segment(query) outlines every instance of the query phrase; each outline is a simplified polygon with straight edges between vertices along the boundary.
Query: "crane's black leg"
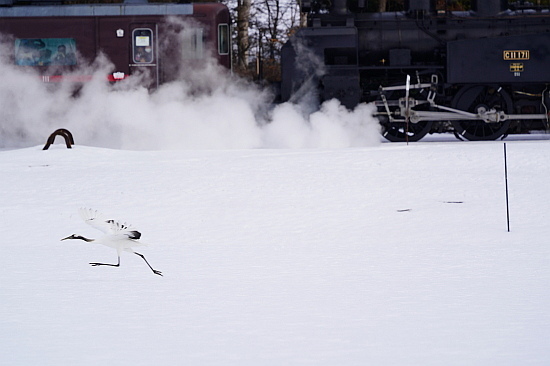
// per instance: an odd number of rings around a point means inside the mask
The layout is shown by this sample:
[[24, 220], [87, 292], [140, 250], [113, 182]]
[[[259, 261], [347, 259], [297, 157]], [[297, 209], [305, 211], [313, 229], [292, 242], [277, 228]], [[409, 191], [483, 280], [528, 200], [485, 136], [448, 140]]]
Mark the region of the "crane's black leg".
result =
[[160, 271], [153, 269], [144, 256], [145, 255], [139, 254], [141, 253], [134, 252], [134, 253], [142, 258], [153, 272], [154, 273], [158, 275], [163, 276], [161, 272], [162, 271]]
[[118, 256], [118, 263], [116, 264], [97, 263], [95, 262], [89, 263], [90, 265], [95, 266], [110, 266], [119, 267], [120, 265], [120, 256]]

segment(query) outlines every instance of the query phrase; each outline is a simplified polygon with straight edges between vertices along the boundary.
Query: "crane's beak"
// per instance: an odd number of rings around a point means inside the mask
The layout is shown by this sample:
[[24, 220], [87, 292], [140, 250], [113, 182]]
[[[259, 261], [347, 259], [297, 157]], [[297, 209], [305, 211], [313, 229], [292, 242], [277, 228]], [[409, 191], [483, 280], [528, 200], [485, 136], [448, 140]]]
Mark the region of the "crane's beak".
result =
[[62, 239], [59, 241], [64, 241], [65, 240], [73, 238], [71, 237], [73, 236], [69, 236], [67, 237]]

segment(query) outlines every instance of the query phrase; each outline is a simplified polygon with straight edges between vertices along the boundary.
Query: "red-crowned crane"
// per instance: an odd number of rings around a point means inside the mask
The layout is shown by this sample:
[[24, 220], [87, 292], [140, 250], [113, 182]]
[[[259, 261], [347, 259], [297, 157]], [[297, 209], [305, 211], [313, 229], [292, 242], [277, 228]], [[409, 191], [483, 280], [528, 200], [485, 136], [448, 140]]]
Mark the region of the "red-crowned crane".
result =
[[107, 219], [95, 210], [82, 208], [78, 211], [85, 222], [95, 228], [105, 233], [103, 237], [96, 239], [92, 239], [79, 235], [74, 234], [61, 240], [75, 239], [102, 244], [117, 250], [118, 260], [117, 264], [113, 264], [92, 262], [90, 265], [95, 266], [109, 266], [120, 267], [120, 255], [122, 251], [133, 253], [141, 257], [153, 272], [155, 274], [162, 276], [161, 271], [153, 269], [143, 254], [134, 251], [132, 248], [139, 246], [146, 246], [147, 244], [137, 241], [141, 238], [141, 233], [125, 223], [121, 223], [111, 219]]

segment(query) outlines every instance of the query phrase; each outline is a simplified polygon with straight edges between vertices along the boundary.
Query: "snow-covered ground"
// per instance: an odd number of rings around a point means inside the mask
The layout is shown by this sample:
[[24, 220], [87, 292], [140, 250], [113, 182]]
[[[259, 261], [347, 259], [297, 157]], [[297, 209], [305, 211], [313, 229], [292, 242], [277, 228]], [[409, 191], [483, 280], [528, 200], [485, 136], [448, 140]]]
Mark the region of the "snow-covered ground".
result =
[[[550, 145], [547, 140], [507, 142], [511, 231], [507, 233], [502, 142], [426, 142], [337, 149], [233, 149], [157, 151], [131, 151], [77, 145], [70, 151], [59, 143], [46, 152], [39, 146], [0, 151], [0, 269], [0, 365], [548, 365], [550, 361], [550, 189]], [[150, 246], [142, 250], [153, 267], [162, 271], [165, 277], [155, 276], [138, 256], [123, 253], [120, 268], [90, 266], [88, 262], [116, 262], [115, 250], [81, 241], [59, 241], [73, 232], [91, 237], [102, 234], [84, 223], [77, 213], [79, 206], [95, 208], [110, 217], [132, 223]]]
[[[372, 117], [373, 106], [361, 105], [351, 112], [331, 100], [314, 113], [306, 93], [294, 104], [271, 105], [270, 92], [229, 76], [210, 64], [150, 93], [131, 79], [110, 87], [103, 76], [113, 70], [104, 58], [74, 72], [97, 75], [75, 95], [70, 85], [48, 86], [33, 70], [12, 66], [10, 42], [0, 42], [0, 365], [18, 366], [109, 365], [237, 365], [425, 365], [550, 365], [550, 278], [549, 211], [550, 145], [546, 134], [532, 141], [509, 138], [508, 148], [511, 232], [507, 232], [502, 142], [458, 142], [451, 136], [428, 136], [423, 142], [411, 144], [380, 144], [379, 125]], [[139, 256], [123, 253], [120, 268], [89, 266], [90, 262], [116, 263], [115, 250], [83, 241], [59, 241], [74, 233], [92, 237], [103, 235], [79, 219], [79, 207], [95, 208], [109, 217], [134, 224], [149, 247], [140, 250], [165, 277], [154, 275]], [[68, 151], [60, 141], [46, 152], [41, 149], [48, 135], [61, 126], [73, 132], [77, 146]]]

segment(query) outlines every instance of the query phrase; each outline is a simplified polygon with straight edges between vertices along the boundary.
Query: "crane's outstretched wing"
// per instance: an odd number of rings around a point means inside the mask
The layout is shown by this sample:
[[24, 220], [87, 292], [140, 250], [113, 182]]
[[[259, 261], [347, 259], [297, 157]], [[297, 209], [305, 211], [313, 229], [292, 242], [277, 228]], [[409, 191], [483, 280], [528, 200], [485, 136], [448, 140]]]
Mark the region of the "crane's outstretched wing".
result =
[[86, 208], [80, 208], [79, 212], [82, 218], [86, 223], [108, 235], [121, 235], [126, 236], [130, 239], [138, 239], [141, 237], [141, 233], [138, 231], [133, 229], [130, 225], [126, 223], [122, 223], [111, 219], [105, 219], [107, 218], [98, 212], [98, 211]]

